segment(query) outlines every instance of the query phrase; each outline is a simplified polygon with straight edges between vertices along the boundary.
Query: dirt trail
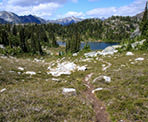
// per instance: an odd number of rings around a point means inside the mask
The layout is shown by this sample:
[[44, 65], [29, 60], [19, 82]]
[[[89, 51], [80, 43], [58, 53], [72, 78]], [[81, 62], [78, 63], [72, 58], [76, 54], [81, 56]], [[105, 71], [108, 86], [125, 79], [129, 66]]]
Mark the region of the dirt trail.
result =
[[84, 94], [91, 103], [93, 105], [94, 111], [96, 114], [96, 122], [110, 122], [109, 119], [109, 117], [106, 111], [105, 107], [102, 102], [97, 99], [95, 95], [95, 94], [92, 93], [92, 90], [94, 90], [94, 88], [89, 81], [93, 74], [92, 72], [91, 74], [87, 75], [84, 80], [84, 82], [88, 89], [84, 92]]

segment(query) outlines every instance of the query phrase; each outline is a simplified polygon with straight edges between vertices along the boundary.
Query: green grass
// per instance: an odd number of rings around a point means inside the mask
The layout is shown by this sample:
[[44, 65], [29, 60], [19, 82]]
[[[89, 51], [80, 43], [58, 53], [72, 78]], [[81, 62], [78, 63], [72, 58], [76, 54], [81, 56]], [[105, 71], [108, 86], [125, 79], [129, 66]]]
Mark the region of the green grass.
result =
[[[87, 65], [88, 70], [84, 72], [74, 72], [69, 76], [65, 75], [59, 76], [60, 82], [52, 81], [53, 76], [47, 74], [47, 68], [51, 62], [55, 62], [59, 59], [63, 58], [55, 55], [59, 50], [53, 48], [52, 51], [55, 54], [52, 56], [34, 56], [34, 57], [26, 55], [21, 56], [17, 56], [17, 58], [0, 58], [0, 90], [6, 88], [7, 90], [0, 94], [0, 121], [13, 121], [24, 122], [28, 121], [35, 122], [33, 121], [62, 122], [66, 121], [69, 122], [91, 122], [95, 120], [95, 113], [93, 112], [93, 108], [89, 101], [81, 94], [87, 89], [83, 82], [85, 76], [91, 73], [94, 73], [90, 81], [94, 86], [96, 88], [102, 87], [104, 90], [96, 92], [96, 96], [105, 103], [108, 112], [112, 121], [115, 122], [122, 120], [129, 122], [147, 122], [148, 120], [148, 65], [148, 54], [146, 51], [142, 51], [132, 52], [136, 55], [132, 56], [125, 56], [126, 53], [116, 54], [110, 57], [106, 56], [107, 57], [99, 56], [98, 58], [111, 63], [111, 67], [106, 70], [107, 71], [102, 71], [102, 64], [106, 64], [95, 58], [90, 62], [83, 62], [80, 60], [84, 59], [83, 52], [79, 53], [77, 57], [73, 57], [70, 55], [65, 57], [64, 61], [73, 61], [80, 66]], [[110, 83], [100, 82], [92, 83], [93, 79], [101, 75], [111, 76], [112, 82]], [[66, 96], [62, 94], [62, 88], [75, 88], [77, 92], [77, 96]], [[142, 57], [146, 59], [143, 61], [139, 61], [135, 64], [131, 64], [130, 62], [135, 62], [135, 58]], [[39, 62], [33, 62], [33, 58], [43, 58], [45, 61], [45, 63]], [[24, 74], [27, 71], [33, 71], [37, 73], [36, 75], [32, 76]], [[17, 67], [23, 67], [25, 71], [19, 71]], [[60, 50], [64, 50], [61, 47]]]

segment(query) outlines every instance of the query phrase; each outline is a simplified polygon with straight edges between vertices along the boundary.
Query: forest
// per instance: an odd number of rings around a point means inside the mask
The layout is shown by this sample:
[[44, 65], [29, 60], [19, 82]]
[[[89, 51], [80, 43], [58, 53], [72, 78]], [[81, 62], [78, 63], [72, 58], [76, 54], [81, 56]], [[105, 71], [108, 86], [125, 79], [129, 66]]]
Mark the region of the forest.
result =
[[0, 27], [0, 44], [2, 44], [7, 47], [8, 51], [6, 49], [6, 53], [13, 52], [14, 54], [19, 53], [26, 53], [39, 54], [43, 55], [43, 50], [41, 49], [45, 46], [52, 47], [57, 47], [59, 46], [57, 42], [58, 41], [65, 41], [66, 43], [66, 47], [65, 51], [68, 52], [74, 53], [79, 51], [80, 49], [80, 42], [82, 41], [86, 42], [93, 41], [114, 42], [123, 42], [128, 39], [134, 30], [138, 27], [140, 22], [137, 18], [126, 16], [128, 17], [117, 16], [113, 16], [105, 20], [95, 19], [87, 19], [83, 21], [78, 23], [74, 23], [67, 26], [63, 26], [58, 24], [34, 24], [36, 23], [28, 24], [21, 24], [17, 25], [13, 24], [1, 24]]

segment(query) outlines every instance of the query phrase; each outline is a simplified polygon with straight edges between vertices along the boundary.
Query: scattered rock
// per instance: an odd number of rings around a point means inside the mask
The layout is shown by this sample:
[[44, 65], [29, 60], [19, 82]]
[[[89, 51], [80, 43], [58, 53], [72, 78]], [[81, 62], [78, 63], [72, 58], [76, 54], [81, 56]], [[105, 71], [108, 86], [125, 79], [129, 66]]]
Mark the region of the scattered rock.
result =
[[2, 49], [6, 48], [2, 45], [0, 45], [0, 48]]
[[72, 74], [70, 73], [76, 69], [76, 64], [75, 64], [72, 62], [64, 62], [62, 63], [58, 63], [57, 67], [55, 68], [51, 68], [49, 73], [48, 71], [48, 74], [51, 74], [56, 77], [61, 76], [63, 74], [68, 75]]
[[105, 81], [105, 82], [110, 83], [111, 82], [111, 78], [107, 76], [103, 76], [103, 77]]
[[126, 67], [126, 65], [122, 64], [121, 67]]
[[143, 43], [147, 40], [145, 39], [141, 41], [138, 41], [134, 43], [131, 44], [131, 46], [134, 50], [138, 45], [143, 45]]
[[52, 78], [52, 82], [53, 81], [59, 82], [60, 80], [61, 79]]
[[115, 49], [120, 48], [121, 48], [121, 45], [113, 45], [115, 46], [110, 46], [106, 48], [102, 51], [95, 51], [87, 53], [84, 54], [85, 57], [97, 57], [97, 55], [103, 55], [104, 56], [109, 55], [113, 55], [113, 54], [118, 52], [119, 51]]
[[116, 49], [116, 48], [112, 46], [110, 46], [106, 48], [101, 52], [100, 51], [100, 55], [105, 55], [103, 56], [108, 55], [112, 55], [117, 52], [119, 51], [117, 50]]
[[94, 83], [98, 81], [105, 81], [106, 83], [110, 83], [111, 81], [111, 77], [105, 76], [100, 76], [98, 77], [93, 80], [93, 84]]
[[139, 27], [137, 27], [135, 31], [131, 34], [130, 38], [133, 38], [137, 36], [140, 36], [141, 34]]
[[135, 61], [143, 61], [145, 59], [140, 57], [138, 58], [136, 58]]
[[104, 89], [102, 88], [98, 88], [94, 90], [91, 92], [94, 93], [97, 91], [100, 91]]
[[5, 88], [1, 90], [0, 91], [1, 94], [3, 92], [6, 91], [6, 88]]
[[[50, 72], [47, 73], [50, 74], [55, 77], [58, 77], [62, 75], [63, 74], [68, 75], [72, 74], [70, 73], [73, 72], [77, 70], [80, 71], [85, 71], [87, 68], [85, 66], [81, 66], [81, 67], [76, 65], [75, 63], [71, 62], [65, 62], [61, 63], [58, 63], [56, 68], [51, 68], [50, 66]], [[49, 70], [49, 67], [48, 68]]]
[[80, 66], [82, 67], [79, 66], [77, 67], [78, 71], [86, 71], [87, 70], [86, 66]]
[[36, 75], [36, 72], [31, 71], [27, 71], [26, 74], [31, 75]]
[[85, 53], [84, 56], [87, 57], [95, 57], [99, 54], [95, 51], [93, 52]]
[[128, 52], [127, 51], [126, 56], [133, 56], [134, 54], [132, 52]]
[[76, 89], [72, 88], [63, 88], [62, 94], [63, 93], [65, 95], [76, 95]]
[[33, 62], [38, 62], [36, 63], [40, 62], [44, 63], [45, 61], [41, 59], [34, 58]]
[[18, 70], [24, 71], [24, 68], [20, 67], [18, 67]]
[[109, 68], [110, 68], [112, 64], [108, 62], [103, 62], [107, 64], [107, 66], [103, 64], [102, 67], [103, 67], [102, 70], [105, 71]]
[[131, 62], [131, 64], [135, 64], [135, 62]]
[[9, 71], [9, 73], [14, 73], [14, 71]]
[[82, 59], [81, 62], [90, 62], [94, 59], [90, 58], [85, 58], [87, 59]]
[[76, 53], [74, 53], [73, 56], [74, 57], [78, 56], [78, 54]]
[[21, 75], [21, 72], [18, 72], [18, 75]]

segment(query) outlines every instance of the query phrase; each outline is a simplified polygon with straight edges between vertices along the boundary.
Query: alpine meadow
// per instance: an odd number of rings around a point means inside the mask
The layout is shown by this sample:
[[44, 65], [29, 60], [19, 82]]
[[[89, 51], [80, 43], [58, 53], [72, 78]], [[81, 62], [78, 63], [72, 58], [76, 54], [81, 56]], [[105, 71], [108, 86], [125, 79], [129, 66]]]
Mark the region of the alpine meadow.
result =
[[0, 0], [0, 122], [148, 122], [148, 0], [109, 0], [111, 1], [103, 0], [47, 0], [43, 1], [39, 0], [34, 1], [24, 0]]

